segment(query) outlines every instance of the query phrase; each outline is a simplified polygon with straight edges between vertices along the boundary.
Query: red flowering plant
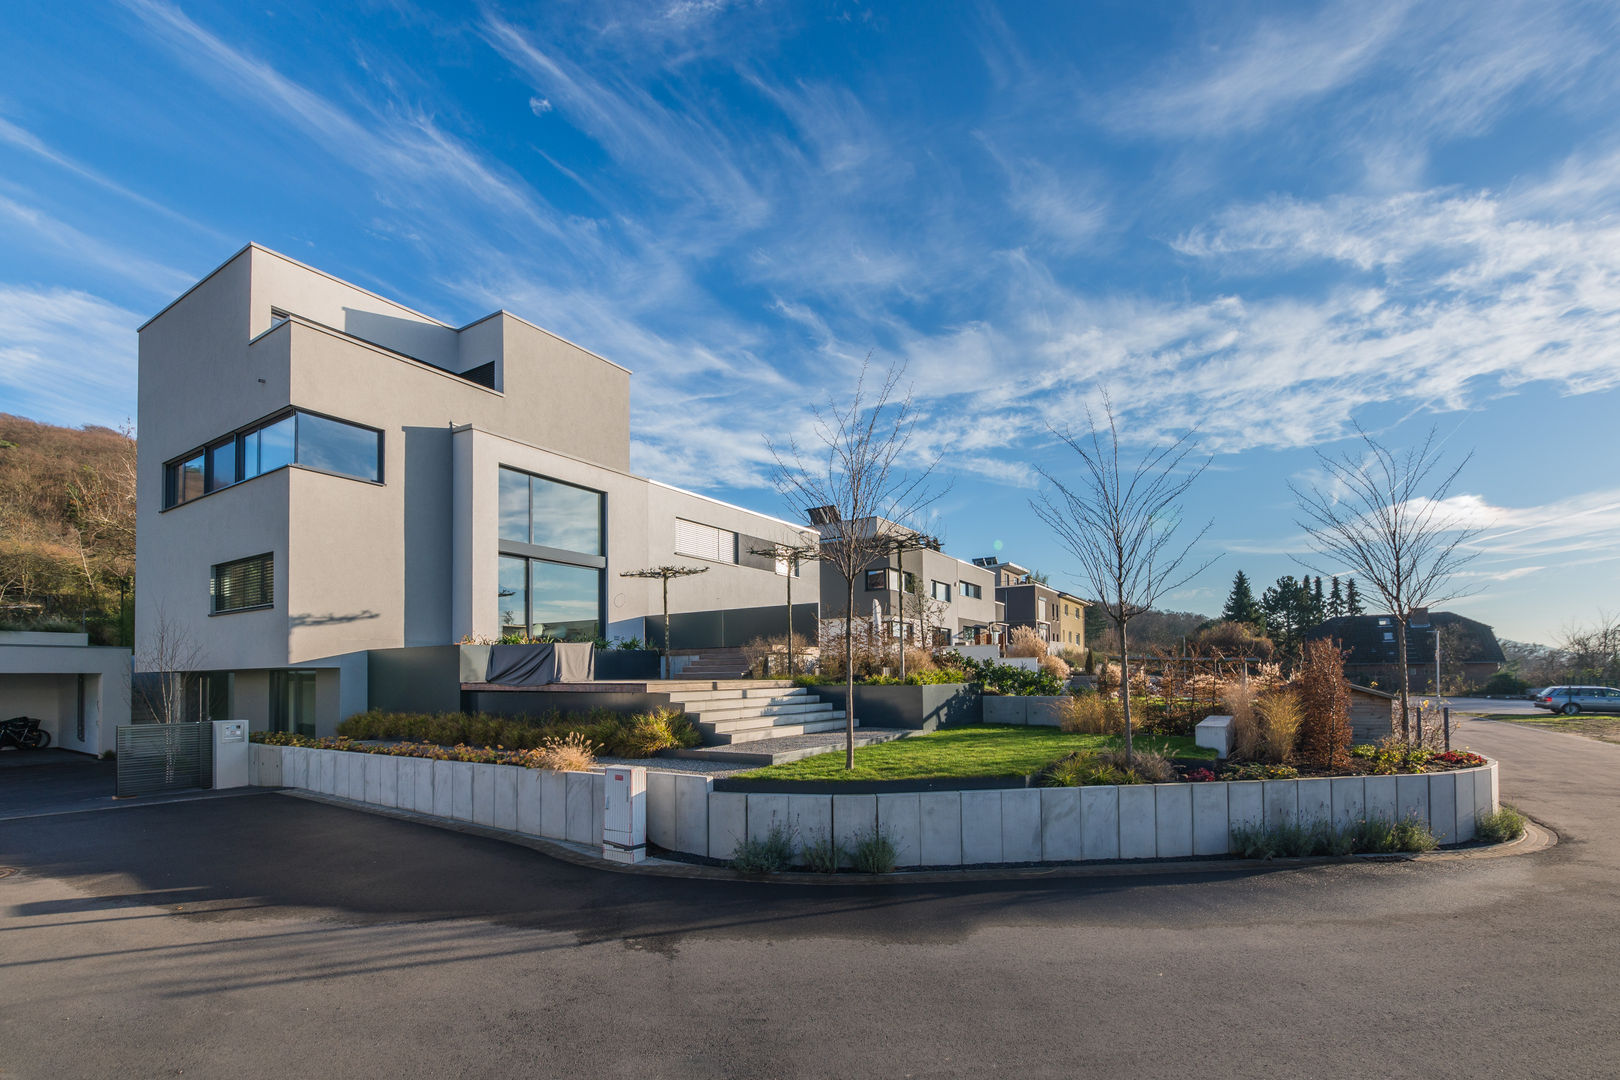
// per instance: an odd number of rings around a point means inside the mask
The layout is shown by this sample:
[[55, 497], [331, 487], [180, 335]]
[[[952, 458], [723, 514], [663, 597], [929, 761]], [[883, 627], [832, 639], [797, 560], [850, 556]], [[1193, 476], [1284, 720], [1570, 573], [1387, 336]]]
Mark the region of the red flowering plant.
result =
[[1430, 760], [1430, 764], [1456, 769], [1483, 766], [1487, 763], [1485, 758], [1473, 752], [1452, 750], [1434, 755]]
[[1211, 770], [1207, 768], [1200, 767], [1187, 771], [1183, 777], [1184, 781], [1191, 782], [1210, 782], [1216, 779], [1215, 773]]

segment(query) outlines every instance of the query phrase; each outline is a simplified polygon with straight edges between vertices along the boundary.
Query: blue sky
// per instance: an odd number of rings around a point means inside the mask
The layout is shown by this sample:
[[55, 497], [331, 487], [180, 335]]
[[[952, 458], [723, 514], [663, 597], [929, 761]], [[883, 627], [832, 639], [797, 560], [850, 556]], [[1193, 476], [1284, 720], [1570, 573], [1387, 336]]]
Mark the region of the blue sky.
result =
[[965, 558], [993, 550], [1071, 585], [1070, 563], [1028, 510], [1036, 463], [1065, 470], [1044, 425], [1077, 423], [1106, 386], [1135, 440], [1196, 422], [1214, 462], [1189, 501], [1188, 517], [1215, 520], [1202, 551], [1223, 557], [1167, 605], [1213, 612], [1237, 568], [1267, 583], [1304, 551], [1286, 485], [1313, 476], [1312, 448], [1343, 451], [1353, 421], [1402, 446], [1437, 425], [1453, 455], [1474, 451], [1455, 508], [1484, 529], [1461, 609], [1517, 639], [1553, 640], [1565, 626], [1620, 607], [1620, 489], [1614, 433], [1620, 409], [1620, 12], [1610, 4], [1016, 4], [549, 3], [544, 5], [45, 3], [22, 0], [0, 39], [0, 409], [59, 423], [120, 423], [134, 413], [134, 327], [250, 238], [458, 324], [503, 306], [634, 369], [634, 467], [646, 474], [779, 514], [763, 438], [806, 431], [806, 401], [846, 387], [864, 356], [905, 360], [925, 420], [923, 452], [942, 451], [955, 484], [937, 509], [948, 549]]

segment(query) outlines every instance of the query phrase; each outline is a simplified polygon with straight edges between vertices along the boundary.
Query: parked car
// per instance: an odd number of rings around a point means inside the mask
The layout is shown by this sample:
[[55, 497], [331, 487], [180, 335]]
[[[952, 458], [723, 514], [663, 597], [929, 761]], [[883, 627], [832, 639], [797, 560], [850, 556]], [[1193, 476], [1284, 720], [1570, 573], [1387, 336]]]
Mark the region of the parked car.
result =
[[1620, 712], [1620, 689], [1597, 686], [1553, 686], [1540, 691], [1532, 701], [1536, 707], [1571, 715], [1584, 711], [1597, 712]]

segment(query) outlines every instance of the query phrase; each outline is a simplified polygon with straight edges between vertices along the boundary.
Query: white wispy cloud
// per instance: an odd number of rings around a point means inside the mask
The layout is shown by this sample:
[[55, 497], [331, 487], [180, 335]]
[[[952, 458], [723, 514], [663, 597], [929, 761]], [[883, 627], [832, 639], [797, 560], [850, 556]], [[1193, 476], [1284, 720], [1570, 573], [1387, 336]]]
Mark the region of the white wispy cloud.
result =
[[74, 425], [93, 423], [116, 427], [133, 419], [136, 376], [135, 328], [143, 319], [135, 313], [82, 291], [0, 285], [0, 391], [7, 411], [50, 422]]

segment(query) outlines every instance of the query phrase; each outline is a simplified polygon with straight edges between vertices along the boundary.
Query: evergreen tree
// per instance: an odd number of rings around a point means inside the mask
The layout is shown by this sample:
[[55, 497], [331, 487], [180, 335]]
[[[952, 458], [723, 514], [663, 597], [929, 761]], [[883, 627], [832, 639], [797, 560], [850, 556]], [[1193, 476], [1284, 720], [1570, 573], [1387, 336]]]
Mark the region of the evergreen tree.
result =
[[1265, 626], [1265, 616], [1253, 595], [1251, 585], [1244, 572], [1239, 570], [1235, 577], [1228, 597], [1221, 613], [1222, 620], [1245, 624], [1262, 633]]
[[1309, 625], [1311, 592], [1307, 586], [1290, 575], [1284, 575], [1263, 592], [1259, 605], [1264, 616], [1268, 634], [1281, 652], [1290, 652], [1298, 642], [1301, 631]]
[[1318, 576], [1314, 579], [1313, 594], [1313, 604], [1318, 623], [1327, 617], [1327, 609], [1322, 578]]
[[1348, 578], [1345, 602], [1345, 614], [1350, 615], [1361, 615], [1364, 611], [1355, 577]]
[[1339, 578], [1335, 575], [1331, 581], [1331, 586], [1327, 602], [1327, 613], [1330, 618], [1340, 617], [1346, 614], [1345, 602], [1343, 592]]

